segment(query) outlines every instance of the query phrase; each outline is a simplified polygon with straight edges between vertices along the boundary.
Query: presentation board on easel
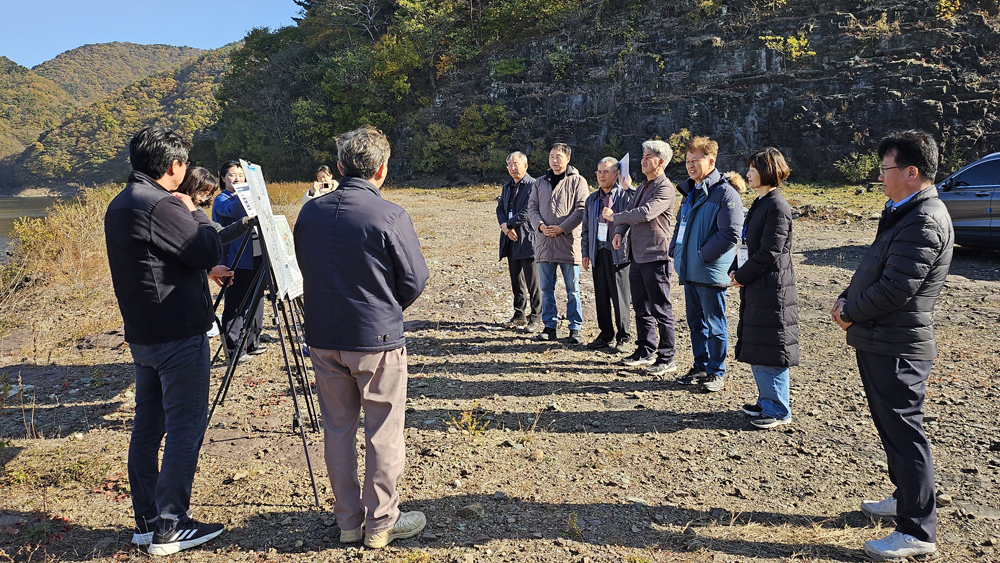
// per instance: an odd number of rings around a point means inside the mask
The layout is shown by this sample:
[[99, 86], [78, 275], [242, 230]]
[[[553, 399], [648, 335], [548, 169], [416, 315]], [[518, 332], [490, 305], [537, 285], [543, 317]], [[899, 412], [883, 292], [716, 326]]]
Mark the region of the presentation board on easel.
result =
[[[303, 281], [295, 254], [291, 230], [285, 217], [281, 215], [274, 216], [262, 172], [259, 166], [240, 159], [247, 181], [247, 190], [253, 209], [258, 219], [261, 235], [266, 246], [270, 265], [277, 281], [277, 295], [282, 299], [295, 299], [303, 294]], [[244, 195], [237, 190], [242, 202]], [[252, 209], [247, 208], [248, 215]]]

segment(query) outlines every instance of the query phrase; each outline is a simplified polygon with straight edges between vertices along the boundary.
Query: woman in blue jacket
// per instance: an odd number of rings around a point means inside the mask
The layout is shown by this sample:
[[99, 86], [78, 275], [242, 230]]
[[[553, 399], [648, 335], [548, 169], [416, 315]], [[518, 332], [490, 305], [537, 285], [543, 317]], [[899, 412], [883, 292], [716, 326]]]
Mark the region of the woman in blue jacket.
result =
[[[263, 264], [259, 238], [252, 232], [222, 247], [223, 253], [220, 265], [226, 265], [233, 273], [231, 283], [226, 289], [225, 302], [222, 319], [222, 330], [225, 334], [227, 348], [231, 357], [235, 350], [243, 324], [243, 312], [239, 308], [247, 294], [253, 290], [253, 282], [256, 272], [260, 270]], [[220, 168], [219, 177], [226, 188], [214, 200], [211, 219], [225, 227], [246, 217], [246, 212], [235, 191], [233, 185], [247, 181], [239, 161], [227, 161]], [[245, 350], [240, 350], [240, 357], [245, 353], [252, 355], [259, 354], [265, 351], [265, 347], [259, 342], [263, 321], [263, 299], [260, 299], [252, 318]], [[236, 256], [245, 236], [252, 236], [238, 262]]]
[[750, 207], [735, 261], [730, 268], [731, 285], [740, 289], [740, 305], [735, 356], [738, 361], [750, 364], [760, 395], [754, 404], [744, 405], [742, 410], [753, 417], [750, 423], [759, 428], [770, 428], [791, 422], [789, 398], [789, 367], [798, 365], [800, 357], [798, 341], [798, 317], [795, 279], [791, 255], [792, 237], [792, 219], [790, 207], [777, 188], [789, 175], [790, 171], [781, 153], [776, 148], [767, 148], [753, 154], [747, 161], [749, 168], [747, 175], [749, 187], [756, 189], [759, 195]]

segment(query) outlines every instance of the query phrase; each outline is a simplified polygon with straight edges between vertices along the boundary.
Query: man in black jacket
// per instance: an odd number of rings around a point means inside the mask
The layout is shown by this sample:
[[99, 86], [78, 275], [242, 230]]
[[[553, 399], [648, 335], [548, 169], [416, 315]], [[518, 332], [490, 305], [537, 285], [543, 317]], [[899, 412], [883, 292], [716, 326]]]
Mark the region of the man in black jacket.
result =
[[897, 490], [883, 501], [863, 500], [861, 510], [872, 516], [897, 518], [896, 530], [884, 539], [865, 542], [865, 550], [873, 559], [884, 561], [935, 553], [936, 523], [933, 464], [930, 447], [922, 426], [925, 383], [937, 353], [933, 322], [933, 309], [950, 268], [954, 236], [951, 219], [933, 184], [939, 156], [934, 138], [924, 132], [911, 130], [884, 138], [877, 151], [882, 161], [880, 177], [888, 201], [881, 217], [875, 239], [859, 265], [848, 288], [840, 295], [831, 312], [834, 321], [847, 332], [847, 343], [856, 349], [857, 362], [873, 420], [886, 452], [890, 479]]
[[[341, 531], [341, 543], [363, 541], [368, 548], [382, 548], [394, 539], [413, 537], [422, 530], [427, 521], [420, 511], [400, 513], [396, 482], [403, 473], [405, 458], [404, 425], [407, 373], [403, 312], [422, 292], [429, 275], [411, 219], [404, 209], [381, 198], [380, 188], [386, 180], [390, 147], [383, 133], [369, 126], [338, 136], [338, 167], [344, 176], [337, 190], [304, 204], [295, 224], [295, 244], [304, 283], [304, 311], [308, 327], [306, 336], [317, 377], [318, 394], [324, 423], [325, 459], [335, 499], [334, 513]], [[356, 438], [361, 408], [365, 413], [366, 465], [364, 489], [358, 481]]]
[[538, 267], [534, 259], [533, 243], [534, 239], [534, 231], [531, 227], [528, 212], [528, 200], [536, 180], [527, 173], [527, 158], [522, 152], [513, 152], [507, 158], [507, 169], [512, 179], [504, 184], [496, 211], [497, 218], [501, 232], [499, 247], [499, 259], [507, 258], [513, 295], [514, 314], [508, 324], [515, 327], [525, 326], [526, 332], [533, 333], [540, 329], [541, 315], [541, 295], [538, 273]]
[[[207, 423], [210, 353], [207, 335], [214, 318], [206, 271], [217, 264], [221, 255], [221, 240], [210, 220], [185, 196], [172, 196], [184, 178], [191, 144], [174, 131], [159, 127], [145, 127], [128, 144], [133, 169], [126, 188], [111, 201], [105, 217], [105, 235], [113, 284], [136, 369], [135, 414], [128, 455], [129, 478], [136, 526], [132, 541], [138, 545], [148, 545], [151, 555], [166, 555], [207, 542], [223, 531], [221, 524], [202, 524], [189, 517], [191, 491], [199, 453]], [[162, 465], [158, 468], [158, 452], [165, 433]]]

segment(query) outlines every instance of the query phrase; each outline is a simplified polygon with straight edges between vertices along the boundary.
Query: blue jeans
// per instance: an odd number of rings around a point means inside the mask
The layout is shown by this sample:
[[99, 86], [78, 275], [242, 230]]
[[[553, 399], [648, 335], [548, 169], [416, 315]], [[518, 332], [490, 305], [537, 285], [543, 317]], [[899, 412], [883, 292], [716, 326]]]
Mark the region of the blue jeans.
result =
[[757, 365], [750, 365], [759, 391], [757, 404], [761, 407], [763, 415], [777, 419], [785, 419], [791, 416], [789, 402], [789, 368]]
[[582, 326], [582, 308], [579, 290], [579, 265], [549, 262], [538, 262], [538, 266], [542, 296], [542, 319], [546, 328], [556, 328], [558, 320], [558, 311], [555, 294], [556, 274], [557, 266], [561, 271], [567, 294], [567, 318], [570, 330], [579, 330]]
[[725, 313], [726, 301], [726, 288], [689, 283], [684, 285], [687, 322], [690, 332], [695, 368], [703, 369], [709, 374], [724, 375], [728, 344], [727, 321]]
[[[208, 339], [204, 333], [187, 338], [155, 345], [130, 344], [135, 366], [136, 388], [136, 408], [128, 455], [128, 469], [134, 513], [137, 522], [152, 522], [158, 517], [169, 520], [187, 518], [194, 475], [207, 424], [207, 414], [210, 373], [210, 349]], [[165, 433], [162, 467], [158, 467], [158, 452]]]

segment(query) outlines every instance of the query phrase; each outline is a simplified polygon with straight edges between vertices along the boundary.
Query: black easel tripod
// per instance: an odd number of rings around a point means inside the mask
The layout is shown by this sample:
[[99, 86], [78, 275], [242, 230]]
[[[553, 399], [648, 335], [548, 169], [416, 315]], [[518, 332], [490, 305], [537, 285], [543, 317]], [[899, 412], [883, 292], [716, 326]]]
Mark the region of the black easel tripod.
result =
[[[234, 260], [236, 264], [246, 248], [255, 229], [261, 241], [262, 265], [255, 273], [252, 284], [253, 290], [247, 293], [239, 305], [237, 318], [242, 317], [243, 323], [233, 355], [227, 352], [227, 368], [208, 415], [209, 425], [216, 406], [224, 402], [241, 356], [239, 352], [244, 349], [250, 334], [251, 320], [266, 292], [272, 308], [274, 323], [278, 330], [284, 363], [294, 407], [293, 430], [298, 429], [302, 440], [305, 457], [311, 480], [316, 506], [320, 506], [316, 484], [296, 390], [296, 378], [301, 386], [311, 430], [315, 432], [319, 430], [317, 412], [307, 374], [304, 356], [297, 342], [302, 333], [300, 320], [289, 298], [278, 298], [276, 274], [272, 269], [257, 219], [250, 220], [250, 227]], [[235, 319], [227, 326], [220, 326], [222, 348], [226, 348], [226, 337]], [[294, 376], [289, 360], [288, 347], [291, 347], [296, 369]], [[217, 309], [221, 297], [214, 303]], [[289, 339], [286, 347], [286, 334]]]

